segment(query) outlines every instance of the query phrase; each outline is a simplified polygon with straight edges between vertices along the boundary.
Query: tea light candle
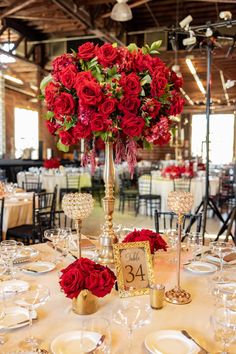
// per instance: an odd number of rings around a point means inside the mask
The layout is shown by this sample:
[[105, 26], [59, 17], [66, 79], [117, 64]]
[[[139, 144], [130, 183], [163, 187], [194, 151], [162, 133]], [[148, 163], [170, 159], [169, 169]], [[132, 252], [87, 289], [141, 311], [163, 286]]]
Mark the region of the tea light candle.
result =
[[150, 305], [152, 309], [160, 309], [163, 307], [165, 288], [165, 286], [161, 284], [154, 284], [150, 286]]

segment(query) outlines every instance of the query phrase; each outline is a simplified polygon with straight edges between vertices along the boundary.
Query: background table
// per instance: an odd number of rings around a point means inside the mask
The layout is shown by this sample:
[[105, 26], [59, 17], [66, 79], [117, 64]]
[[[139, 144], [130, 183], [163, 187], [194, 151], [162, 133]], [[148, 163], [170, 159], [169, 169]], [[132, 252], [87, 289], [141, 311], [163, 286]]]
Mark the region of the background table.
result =
[[[195, 275], [183, 270], [181, 276], [181, 286], [192, 294], [192, 303], [185, 305], [173, 305], [165, 302], [163, 310], [152, 310], [151, 315], [151, 323], [133, 332], [133, 349], [131, 354], [136, 354], [147, 353], [143, 343], [146, 336], [153, 331], [174, 329], [178, 330], [185, 329], [191, 334], [211, 353], [216, 352], [216, 344], [210, 322], [210, 317], [214, 310], [213, 299], [209, 293], [208, 286], [211, 275], [207, 275], [203, 276]], [[45, 305], [38, 309], [38, 320], [33, 323], [33, 334], [40, 336], [44, 339], [43, 348], [49, 348], [50, 343], [55, 337], [64, 332], [74, 330], [80, 330], [82, 327], [82, 321], [86, 318], [91, 318], [91, 316], [80, 316], [73, 313], [71, 309], [71, 301], [60, 291], [58, 283], [58, 272], [55, 270], [51, 272], [43, 275], [22, 275], [21, 279], [28, 281], [33, 284], [42, 284], [50, 288], [51, 298]], [[164, 252], [160, 252], [155, 258], [155, 276], [157, 282], [165, 284], [167, 289], [172, 288], [175, 283], [175, 265], [169, 263], [169, 256]], [[7, 334], [8, 340], [6, 344], [1, 347], [1, 353], [11, 353], [20, 349], [18, 344], [27, 334], [28, 329], [27, 326], [20, 329], [9, 331]], [[114, 321], [111, 321], [112, 341], [112, 354], [123, 353], [122, 348], [127, 342], [127, 329], [114, 324]], [[115, 289], [112, 293], [103, 298], [99, 299], [99, 310], [93, 316], [103, 316], [111, 319], [111, 317], [114, 301], [119, 297]], [[41, 251], [41, 258], [48, 258], [52, 252], [51, 248], [44, 244], [35, 246]], [[149, 296], [137, 297], [140, 299], [149, 303]], [[121, 300], [126, 301], [134, 302], [137, 298], [134, 297]]]

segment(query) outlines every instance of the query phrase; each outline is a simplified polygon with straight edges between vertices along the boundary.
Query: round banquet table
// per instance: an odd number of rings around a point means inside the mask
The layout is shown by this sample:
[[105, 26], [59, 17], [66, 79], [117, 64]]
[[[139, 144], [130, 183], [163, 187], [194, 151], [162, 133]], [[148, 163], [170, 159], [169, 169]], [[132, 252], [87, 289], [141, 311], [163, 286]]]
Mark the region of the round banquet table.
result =
[[[173, 180], [156, 177], [154, 174], [152, 177], [152, 184], [151, 188], [152, 194], [159, 195], [161, 196], [161, 211], [165, 212], [169, 210], [167, 203], [167, 199], [168, 195], [173, 189]], [[205, 179], [198, 177], [191, 180], [191, 190], [190, 190], [194, 197], [193, 212], [201, 202], [205, 194]], [[209, 181], [210, 185], [210, 194], [214, 196], [218, 193], [219, 183], [219, 177], [210, 177]], [[149, 180], [144, 176], [139, 177], [139, 183], [141, 182], [142, 184], [146, 182], [149, 183]]]
[[[141, 328], [134, 330], [133, 335], [133, 345], [132, 354], [149, 353], [143, 344], [146, 336], [153, 331], [174, 329], [177, 330], [185, 329], [210, 353], [214, 353], [217, 348], [210, 322], [210, 317], [214, 310], [213, 299], [208, 290], [208, 285], [211, 275], [198, 275], [182, 270], [181, 279], [181, 286], [192, 294], [192, 302], [186, 305], [176, 305], [165, 303], [163, 309], [159, 310], [151, 310], [151, 323]], [[79, 316], [72, 312], [71, 307], [71, 300], [65, 297], [64, 293], [60, 291], [58, 283], [58, 269], [41, 275], [31, 275], [21, 274], [20, 279], [27, 281], [32, 284], [42, 284], [46, 286], [50, 289], [51, 297], [47, 303], [37, 310], [38, 314], [38, 319], [34, 321], [32, 330], [34, 335], [43, 338], [42, 348], [49, 349], [51, 341], [60, 334], [69, 331], [82, 329], [82, 321], [93, 316], [103, 316], [111, 320], [112, 346], [111, 353], [123, 353], [122, 349], [127, 343], [127, 328], [116, 325], [111, 319], [111, 315], [114, 302], [118, 297], [118, 293], [114, 290], [108, 295], [103, 298], [99, 299], [99, 308], [96, 314], [88, 316]], [[168, 252], [162, 252], [159, 254], [155, 255], [154, 261], [155, 267], [155, 277], [157, 282], [165, 284], [167, 290], [171, 288], [175, 285], [175, 265], [169, 262]], [[1, 348], [1, 353], [14, 353], [20, 351], [19, 342], [28, 335], [28, 326], [6, 332], [8, 340]], [[49, 258], [53, 251], [46, 243], [33, 246], [40, 250], [40, 255], [41, 259]], [[145, 295], [137, 298], [149, 303], [149, 296]], [[132, 302], [135, 301], [136, 297], [129, 297], [128, 301]], [[232, 353], [236, 353], [235, 345], [232, 350]], [[68, 257], [68, 262], [74, 260]], [[127, 301], [127, 299], [121, 301]]]

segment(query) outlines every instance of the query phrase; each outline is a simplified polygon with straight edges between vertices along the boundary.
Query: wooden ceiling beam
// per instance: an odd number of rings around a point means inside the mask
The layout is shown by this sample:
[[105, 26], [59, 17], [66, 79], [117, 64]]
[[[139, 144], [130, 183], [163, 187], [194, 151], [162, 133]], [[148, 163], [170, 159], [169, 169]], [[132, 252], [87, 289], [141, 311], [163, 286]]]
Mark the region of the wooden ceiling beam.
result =
[[70, 21], [71, 23], [71, 19], [64, 17], [59, 18], [57, 17], [40, 17], [32, 16], [14, 15], [10, 15], [12, 16], [7, 16], [10, 18], [23, 20], [32, 21], [48, 21], [59, 22], [63, 22]]
[[[225, 4], [229, 3], [236, 4], [236, 0], [193, 0], [196, 2], [204, 2], [219, 3], [225, 3]], [[188, 1], [189, 0], [185, 0], [183, 1], [187, 3]]]
[[29, 40], [36, 40], [45, 39], [49, 37], [46, 34], [42, 33], [36, 29], [28, 26], [26, 23], [10, 18], [5, 18], [3, 23], [5, 25], [9, 28], [11, 28], [15, 30], [17, 32], [25, 37]]
[[14, 4], [12, 4], [5, 9], [0, 15], [0, 19], [2, 19], [21, 10], [26, 7], [37, 1], [35, 0], [27, 0], [25, 1], [19, 0], [16, 1], [12, 3]]

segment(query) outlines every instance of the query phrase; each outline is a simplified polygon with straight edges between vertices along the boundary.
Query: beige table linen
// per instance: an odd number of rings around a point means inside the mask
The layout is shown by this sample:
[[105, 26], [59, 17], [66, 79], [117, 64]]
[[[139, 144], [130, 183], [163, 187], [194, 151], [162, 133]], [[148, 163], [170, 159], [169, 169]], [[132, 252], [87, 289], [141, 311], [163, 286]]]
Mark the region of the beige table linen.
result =
[[[148, 353], [144, 346], [144, 339], [151, 332], [159, 330], [165, 330], [174, 329], [178, 330], [185, 329], [189, 331], [209, 352], [213, 354], [217, 348], [210, 322], [210, 317], [214, 310], [213, 299], [209, 293], [208, 286], [211, 275], [194, 275], [184, 270], [183, 269], [181, 277], [182, 287], [187, 290], [192, 294], [192, 302], [187, 305], [173, 305], [168, 303], [164, 303], [164, 308], [160, 310], [151, 310], [151, 323], [139, 329], [136, 329], [133, 334], [133, 349], [131, 354], [135, 354]], [[51, 294], [51, 298], [45, 305], [38, 309], [38, 320], [33, 323], [33, 334], [38, 335], [44, 339], [42, 347], [48, 349], [52, 340], [61, 333], [74, 330], [80, 330], [82, 327], [82, 321], [90, 316], [80, 316], [73, 313], [71, 309], [71, 300], [65, 297], [64, 293], [60, 292], [58, 281], [58, 269], [51, 272], [40, 275], [21, 275], [20, 279], [27, 281], [32, 284], [42, 284], [47, 286], [50, 290]], [[175, 285], [175, 265], [170, 263], [168, 255], [162, 251], [159, 255], [155, 256], [155, 275], [157, 283], [163, 283], [168, 290]], [[12, 330], [7, 333], [8, 341], [0, 349], [1, 353], [8, 353], [12, 354], [19, 350], [19, 343], [28, 333], [28, 327]], [[111, 353], [123, 353], [122, 347], [127, 344], [127, 329], [115, 324], [111, 321], [112, 341], [112, 348]], [[114, 303], [118, 296], [118, 294], [114, 289], [113, 292], [105, 297], [99, 300], [100, 305], [97, 313], [91, 316], [104, 316], [111, 319], [111, 314]], [[52, 253], [52, 249], [45, 244], [35, 246], [41, 251], [41, 259], [45, 258], [49, 259]], [[149, 303], [149, 296], [137, 297]], [[128, 299], [131, 303], [138, 298], [132, 297]], [[236, 346], [232, 352], [236, 354]]]

